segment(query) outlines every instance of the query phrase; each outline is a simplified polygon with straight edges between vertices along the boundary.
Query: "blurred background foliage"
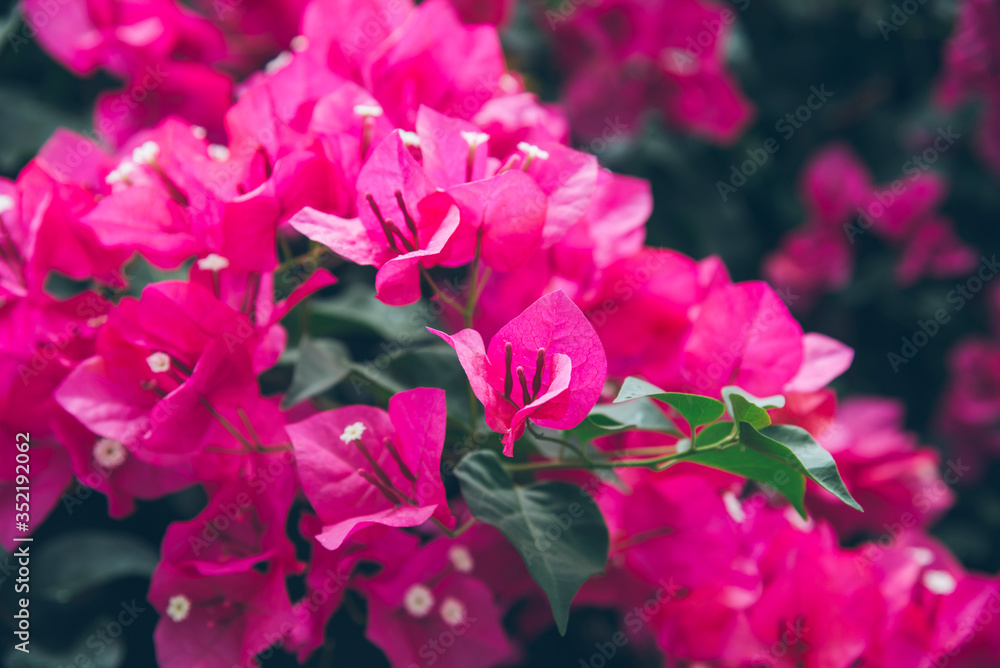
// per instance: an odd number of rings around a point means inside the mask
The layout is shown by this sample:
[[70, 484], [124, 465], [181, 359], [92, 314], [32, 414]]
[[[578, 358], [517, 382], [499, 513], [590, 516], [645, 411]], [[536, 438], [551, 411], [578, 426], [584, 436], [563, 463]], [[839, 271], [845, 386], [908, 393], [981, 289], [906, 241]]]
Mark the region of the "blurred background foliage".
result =
[[[884, 35], [877, 24], [894, 10], [891, 0], [742, 0], [731, 5], [738, 18], [730, 50], [731, 68], [757, 111], [755, 121], [735, 144], [723, 148], [668, 129], [653, 115], [608, 146], [582, 144], [613, 170], [650, 180], [656, 205], [648, 227], [648, 244], [673, 248], [697, 258], [719, 254], [736, 280], [759, 279], [761, 258], [776, 247], [781, 236], [806, 220], [798, 177], [808, 158], [831, 140], [848, 142], [882, 185], [903, 177], [903, 166], [939, 128], [951, 127], [961, 138], [932, 165], [951, 185], [942, 212], [953, 219], [959, 237], [988, 257], [1000, 250], [1000, 181], [976, 156], [977, 108], [970, 104], [949, 115], [935, 105], [933, 97], [944, 45], [957, 15], [953, 0], [927, 0], [897, 31]], [[38, 646], [63, 647], [63, 654], [1, 657], [5, 666], [153, 666], [152, 633], [157, 618], [149, 605], [128, 629], [123, 643], [111, 643], [100, 653], [87, 642], [117, 614], [119, 601], [146, 602], [145, 553], [154, 550], [170, 521], [194, 517], [205, 501], [200, 492], [189, 491], [155, 503], [140, 503], [139, 512], [122, 521], [109, 520], [101, 495], [77, 491], [78, 504], [59, 504], [37, 536], [37, 552], [60, 549], [59, 536], [72, 529], [115, 532], [112, 536], [77, 538], [79, 546], [104, 539], [104, 550], [70, 550], [71, 557], [38, 559], [32, 576], [52, 589], [68, 578], [67, 559], [86, 565], [117, 555], [125, 565], [107, 570], [102, 578], [70, 582], [62, 591], [34, 594]], [[834, 385], [841, 395], [874, 394], [900, 398], [907, 407], [907, 424], [924, 442], [941, 446], [945, 463], [950, 455], [933, 430], [934, 412], [946, 379], [946, 354], [958, 339], [989, 332], [990, 291], [979, 292], [910, 362], [894, 372], [886, 357], [917, 329], [918, 320], [930, 318], [959, 280], [925, 280], [901, 290], [891, 278], [896, 254], [871, 234], [856, 238], [857, 262], [853, 281], [845, 291], [823, 297], [801, 321], [805, 330], [824, 332], [856, 348], [855, 365]], [[117, 83], [104, 75], [79, 80], [50, 59], [33, 41], [10, 39], [22, 29], [10, 0], [0, 3], [0, 175], [13, 179], [57, 126], [86, 131], [95, 96]], [[1000, 567], [1000, 466], [994, 465], [977, 486], [958, 486], [958, 504], [931, 532], [943, 539], [967, 567], [995, 573]], [[522, 3], [516, 19], [503, 35], [510, 66], [524, 72], [529, 86], [547, 100], [557, 100], [560, 83], [549, 37], [534, 21], [543, 7], [537, 0]], [[578, 656], [590, 656], [593, 640], [614, 633], [614, 616], [598, 611], [576, 612], [566, 639], [549, 631], [531, 645], [525, 666], [577, 666]], [[379, 652], [365, 643], [349, 611], [342, 608], [332, 624], [337, 665], [374, 665], [382, 661]], [[321, 315], [332, 333], [358, 338], [376, 355], [381, 314], [348, 307]], [[725, 202], [716, 183], [728, 180], [732, 169], [773, 136], [781, 148]], [[825, 86], [834, 96], [786, 140], [774, 125], [806, 100], [812, 87]], [[13, 586], [0, 586], [0, 613], [9, 620]], [[638, 654], [626, 647], [609, 665], [638, 665]], [[330, 653], [320, 652], [309, 665], [329, 665]], [[266, 665], [295, 665], [285, 656]]]

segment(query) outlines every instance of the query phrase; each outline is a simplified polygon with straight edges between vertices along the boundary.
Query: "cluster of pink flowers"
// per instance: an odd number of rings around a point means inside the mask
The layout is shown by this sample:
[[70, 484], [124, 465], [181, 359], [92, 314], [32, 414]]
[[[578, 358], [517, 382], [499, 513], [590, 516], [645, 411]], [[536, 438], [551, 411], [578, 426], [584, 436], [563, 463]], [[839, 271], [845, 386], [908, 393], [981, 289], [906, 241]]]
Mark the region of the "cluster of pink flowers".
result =
[[[900, 252], [894, 274], [896, 282], [902, 286], [910, 286], [923, 277], [948, 278], [966, 275], [978, 264], [976, 251], [958, 239], [950, 220], [936, 211], [947, 194], [947, 180], [924, 164], [912, 160], [903, 165], [903, 178], [879, 187], [858, 156], [847, 145], [835, 144], [820, 150], [804, 168], [801, 185], [808, 216], [806, 224], [786, 234], [779, 248], [764, 260], [763, 273], [773, 285], [791, 290], [803, 298], [796, 307], [807, 309], [823, 294], [841, 290], [848, 285], [853, 274], [855, 249], [869, 231]], [[946, 150], [954, 140], [948, 127], [939, 131], [930, 141], [931, 150]]]
[[945, 107], [953, 108], [970, 97], [978, 98], [982, 106], [978, 146], [984, 160], [995, 171], [1000, 172], [1000, 7], [990, 0], [964, 0], [960, 3], [960, 15], [944, 54], [945, 71], [939, 85], [938, 98]]
[[[670, 665], [818, 667], [951, 665], [978, 668], [1000, 651], [1000, 580], [968, 572], [921, 530], [952, 502], [934, 454], [903, 431], [901, 408], [892, 401], [859, 397], [839, 408], [827, 385], [849, 367], [854, 351], [827, 336], [803, 332], [778, 292], [762, 281], [733, 282], [719, 258], [696, 259], [643, 245], [652, 202], [648, 183], [602, 170], [594, 157], [566, 145], [568, 121], [558, 107], [542, 105], [505, 66], [495, 26], [466, 23], [446, 0], [315, 0], [305, 7], [293, 48], [249, 77], [212, 127], [194, 123], [183, 105], [207, 99], [204, 113], [214, 116], [213, 90], [177, 74], [186, 101], [148, 129], [142, 113], [114, 125], [115, 151], [64, 130], [54, 135], [14, 182], [0, 181], [0, 448], [12, 451], [15, 433], [31, 433], [33, 528], [55, 507], [74, 476], [104, 494], [114, 518], [133, 513], [136, 502], [200, 484], [210, 499], [196, 518], [168, 528], [148, 596], [160, 617], [154, 641], [164, 668], [250, 666], [276, 644], [305, 662], [323, 643], [327, 623], [347, 594], [367, 600], [366, 636], [395, 665], [484, 666], [511, 664], [553, 620], [519, 553], [496, 529], [476, 523], [448, 478], [449, 403], [443, 389], [418, 387], [393, 394], [386, 409], [363, 405], [282, 409], [280, 396], [262, 394], [257, 376], [277, 363], [287, 346], [282, 317], [337, 281], [316, 258], [374, 267], [377, 298], [391, 306], [411, 305], [431, 290], [444, 322], [434, 333], [452, 347], [507, 456], [527, 454], [526, 429], [570, 430], [612, 398], [625, 376], [640, 376], [666, 390], [715, 397], [731, 385], [758, 396], [785, 395], [772, 420], [806, 428], [832, 453], [848, 485], [870, 512], [857, 515], [810, 482], [806, 521], [781, 499], [731, 473], [684, 463], [659, 472], [625, 468], [613, 479], [581, 471], [551, 472], [595, 499], [610, 532], [608, 570], [585, 585], [574, 605], [618, 609], [624, 630], [605, 642], [658, 649]], [[81, 72], [100, 65], [132, 82], [151, 61], [195, 69], [256, 52], [224, 49], [231, 40], [285, 37], [282, 6], [260, 2], [212, 24], [170, 3], [129, 3], [61, 15], [50, 48]], [[682, 15], [696, 27], [719, 13], [685, 0], [669, 10], [631, 2], [580, 10], [573, 19], [581, 44], [600, 37], [599, 24], [624, 16], [648, 35], [636, 42], [616, 34], [586, 66], [613, 72], [639, 62], [636, 91], [657, 76], [680, 87], [674, 120], [721, 139], [732, 134], [748, 113], [721, 70], [719, 32], [704, 53], [689, 61], [661, 50], [686, 47], [682, 36], [665, 37], [659, 26]], [[876, 194], [861, 175], [844, 188], [814, 169], [806, 179], [824, 235]], [[941, 222], [931, 211], [941, 182], [927, 175], [927, 189], [885, 215], [885, 234], [914, 246]], [[625, 455], [684, 445], [677, 436], [638, 431], [599, 438], [596, 448]], [[0, 539], [13, 546], [14, 470], [0, 471]], [[936, 240], [934, 258], [904, 263], [906, 276], [955, 267]], [[132, 275], [136, 257], [180, 277], [139, 285]], [[47, 290], [53, 274], [89, 283], [75, 297], [57, 297]], [[313, 243], [307, 256], [279, 263], [278, 241], [302, 245]], [[861, 534], [878, 539], [847, 550], [837, 542]], [[457, 289], [442, 279], [464, 267], [469, 279]], [[292, 601], [285, 583], [302, 577], [305, 593]], [[475, 21], [480, 8], [459, 2]]]
[[[671, 125], [716, 142], [730, 143], [739, 137], [753, 118], [753, 109], [726, 68], [726, 52], [730, 31], [736, 22], [738, 9], [702, 0], [669, 0], [663, 3], [646, 0], [615, 0], [607, 2], [565, 2], [544, 12], [541, 22], [553, 36], [555, 50], [567, 79], [563, 96], [573, 129], [584, 139], [613, 139], [625, 132], [636, 133], [642, 113], [649, 108], [658, 111]], [[737, 3], [742, 10], [750, 3]]]

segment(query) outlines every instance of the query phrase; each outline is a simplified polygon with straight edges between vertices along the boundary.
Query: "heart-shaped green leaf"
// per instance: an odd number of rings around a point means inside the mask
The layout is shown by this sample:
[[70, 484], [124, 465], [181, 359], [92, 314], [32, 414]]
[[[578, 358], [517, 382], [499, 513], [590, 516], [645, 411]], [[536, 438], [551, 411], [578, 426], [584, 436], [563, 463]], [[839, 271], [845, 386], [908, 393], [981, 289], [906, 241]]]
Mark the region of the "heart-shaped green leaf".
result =
[[498, 529], [520, 552], [531, 575], [548, 597], [559, 632], [565, 635], [571, 602], [582, 585], [589, 577], [604, 571], [609, 549], [609, 535], [603, 516], [593, 499], [578, 486], [566, 482], [548, 481], [518, 487], [504, 468], [498, 454], [483, 449], [466, 456], [454, 471], [460, 482], [463, 496], [470, 510], [477, 519]]

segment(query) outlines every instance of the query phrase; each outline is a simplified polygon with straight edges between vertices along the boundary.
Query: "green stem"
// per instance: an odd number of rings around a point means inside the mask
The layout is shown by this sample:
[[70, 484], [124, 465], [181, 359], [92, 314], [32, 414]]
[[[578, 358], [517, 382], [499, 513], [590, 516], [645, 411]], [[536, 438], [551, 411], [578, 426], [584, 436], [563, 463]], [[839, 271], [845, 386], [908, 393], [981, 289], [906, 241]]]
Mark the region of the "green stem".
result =
[[477, 522], [476, 517], [471, 517], [471, 518], [455, 529], [451, 530], [447, 529], [437, 518], [431, 518], [431, 521], [444, 533], [451, 538], [455, 538], [461, 535]]
[[438, 286], [426, 268], [421, 265], [419, 267], [421, 273], [439, 300], [448, 305], [460, 313], [464, 313], [465, 309], [459, 303], [449, 296], [444, 293]]

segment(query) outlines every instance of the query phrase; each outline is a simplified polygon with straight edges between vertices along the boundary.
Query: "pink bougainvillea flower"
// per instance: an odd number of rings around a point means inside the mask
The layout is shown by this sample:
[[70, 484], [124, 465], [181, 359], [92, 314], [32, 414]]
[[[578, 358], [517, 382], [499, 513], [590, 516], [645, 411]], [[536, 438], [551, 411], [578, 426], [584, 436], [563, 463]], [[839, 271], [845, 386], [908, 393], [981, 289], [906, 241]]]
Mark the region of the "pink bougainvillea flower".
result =
[[295, 451], [302, 488], [325, 526], [315, 538], [329, 550], [336, 549], [354, 532], [373, 523], [396, 527], [417, 526], [432, 518], [451, 529], [456, 521], [449, 510], [440, 474], [440, 461], [446, 426], [446, 410], [444, 392], [438, 389], [418, 388], [396, 394], [390, 399], [388, 411], [368, 406], [352, 406], [324, 412], [287, 427]]
[[798, 312], [807, 311], [822, 294], [839, 291], [848, 285], [854, 270], [854, 259], [849, 241], [840, 228], [824, 228], [814, 225], [807, 225], [789, 232], [782, 240], [780, 247], [765, 257], [761, 272], [775, 288], [794, 294], [800, 298], [791, 306]]
[[909, 286], [925, 275], [935, 278], [947, 278], [963, 276], [975, 269], [979, 261], [978, 253], [971, 247], [962, 242], [956, 233], [950, 220], [934, 217], [925, 221], [915, 230], [907, 241], [895, 270], [896, 280], [900, 286]]
[[354, 262], [377, 267], [376, 287], [380, 301], [393, 305], [403, 305], [415, 302], [420, 296], [420, 266], [433, 266], [460, 223], [459, 210], [450, 196], [436, 189], [411, 154], [399, 132], [395, 132], [378, 146], [361, 171], [358, 182], [358, 218], [349, 220], [307, 208], [294, 216], [291, 224], [298, 231]]
[[723, 287], [712, 292], [700, 306], [700, 310], [684, 349], [684, 370], [686, 381], [698, 389], [699, 393], [714, 397], [726, 385], [736, 385], [758, 396], [777, 394], [799, 372], [804, 356], [801, 327], [772, 288], [761, 282], [748, 282]]
[[516, 5], [516, 0], [451, 0], [463, 22], [468, 24], [485, 23], [502, 26], [508, 22], [513, 15]]
[[513, 650], [501, 624], [502, 611], [496, 601], [496, 595], [479, 579], [471, 573], [475, 562], [466, 546], [457, 541], [439, 538], [412, 553], [399, 570], [380, 574], [363, 586], [368, 595], [369, 617], [366, 637], [383, 650], [393, 665], [405, 666], [434, 658], [435, 663], [445, 668], [483, 668], [506, 663], [511, 659]]
[[192, 521], [171, 523], [163, 539], [161, 552], [163, 560], [182, 570], [207, 576], [237, 573], [252, 569], [257, 564], [269, 561], [269, 566], [291, 571], [297, 570], [294, 546], [286, 534], [285, 521], [291, 506], [297, 482], [291, 456], [283, 457], [277, 453], [259, 456], [258, 466], [268, 475], [252, 474], [246, 478], [235, 477], [226, 481], [222, 487], [214, 491], [206, 507]]
[[270, 564], [264, 573], [252, 568], [239, 572], [208, 576], [179, 569], [166, 561], [162, 561], [153, 573], [148, 599], [161, 616], [154, 634], [158, 665], [168, 668], [217, 668], [221, 666], [238, 666], [242, 668], [257, 666], [255, 656], [282, 640], [293, 624], [294, 618], [285, 583], [286, 572]]
[[497, 332], [486, 350], [480, 333], [469, 328], [450, 336], [437, 330], [429, 329], [454, 348], [475, 394], [485, 406], [487, 423], [492, 430], [503, 434], [504, 454], [511, 457], [515, 440], [522, 437], [528, 417], [541, 426], [556, 429], [569, 429], [580, 423], [598, 400], [607, 375], [607, 359], [599, 338], [578, 307], [560, 290], [542, 297]]
[[300, 663], [305, 663], [311, 653], [322, 645], [326, 638], [326, 627], [333, 613], [339, 608], [348, 587], [355, 577], [355, 567], [363, 561], [381, 566], [380, 574], [398, 570], [416, 551], [420, 541], [419, 536], [379, 524], [373, 524], [354, 533], [338, 549], [328, 550], [316, 539], [323, 531], [323, 521], [314, 515], [304, 514], [300, 522], [300, 533], [309, 540], [312, 551], [306, 575], [306, 592], [303, 598], [295, 602], [293, 607], [296, 623], [287, 640], [286, 648], [297, 653]]
[[811, 220], [821, 227], [834, 228], [842, 234], [841, 225], [856, 213], [857, 209], [868, 202], [874, 186], [870, 174], [861, 159], [850, 146], [840, 143], [834, 143], [824, 147], [810, 158], [803, 171], [800, 184], [800, 191], [809, 211]]

